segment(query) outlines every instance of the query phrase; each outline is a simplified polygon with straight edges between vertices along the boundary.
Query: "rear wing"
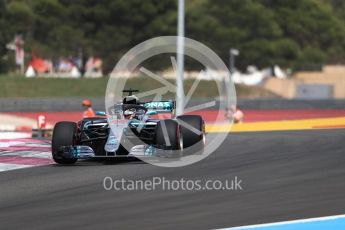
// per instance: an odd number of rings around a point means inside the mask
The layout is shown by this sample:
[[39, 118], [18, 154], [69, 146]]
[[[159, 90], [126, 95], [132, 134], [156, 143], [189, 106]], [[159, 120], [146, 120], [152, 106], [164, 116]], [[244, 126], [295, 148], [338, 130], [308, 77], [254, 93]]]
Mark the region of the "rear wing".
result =
[[175, 111], [176, 105], [175, 101], [170, 100], [168, 101], [152, 101], [143, 103], [142, 105], [147, 108], [149, 112], [164, 113], [174, 113]]

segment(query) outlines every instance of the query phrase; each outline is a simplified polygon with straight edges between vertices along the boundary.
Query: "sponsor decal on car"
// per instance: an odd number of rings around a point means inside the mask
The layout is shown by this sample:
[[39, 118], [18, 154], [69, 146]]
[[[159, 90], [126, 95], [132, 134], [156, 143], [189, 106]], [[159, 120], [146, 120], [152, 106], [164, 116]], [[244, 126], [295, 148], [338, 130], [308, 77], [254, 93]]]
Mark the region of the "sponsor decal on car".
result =
[[172, 102], [168, 101], [162, 101], [158, 102], [149, 102], [144, 104], [145, 107], [149, 109], [157, 109], [168, 110], [172, 110]]

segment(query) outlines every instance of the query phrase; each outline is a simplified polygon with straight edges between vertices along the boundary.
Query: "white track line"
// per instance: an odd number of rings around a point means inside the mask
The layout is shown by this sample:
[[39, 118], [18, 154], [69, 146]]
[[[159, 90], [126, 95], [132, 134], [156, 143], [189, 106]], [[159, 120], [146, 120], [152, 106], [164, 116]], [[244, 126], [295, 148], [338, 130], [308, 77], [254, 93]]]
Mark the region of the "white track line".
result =
[[36, 167], [33, 165], [26, 165], [12, 164], [0, 163], [0, 172], [8, 171], [13, 170], [25, 168], [32, 167]]
[[319, 221], [335, 220], [338, 219], [345, 218], [345, 214], [341, 215], [339, 215], [322, 217], [312, 218], [296, 220], [288, 221], [284, 221], [280, 222], [272, 223], [261, 224], [244, 226], [228, 228], [223, 228], [221, 229], [231, 230], [250, 229], [258, 228], [263, 227], [271, 227], [283, 225], [292, 224], [305, 223]]

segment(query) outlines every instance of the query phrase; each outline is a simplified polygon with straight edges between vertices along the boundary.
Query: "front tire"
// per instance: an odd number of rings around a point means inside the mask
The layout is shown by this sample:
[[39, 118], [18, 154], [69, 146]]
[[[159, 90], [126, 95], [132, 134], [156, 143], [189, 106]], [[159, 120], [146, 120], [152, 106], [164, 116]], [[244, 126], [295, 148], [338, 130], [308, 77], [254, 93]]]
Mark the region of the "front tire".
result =
[[53, 131], [52, 142], [52, 156], [54, 161], [59, 164], [74, 164], [77, 160], [77, 158], [65, 158], [61, 156], [58, 155], [58, 152], [62, 146], [71, 146], [75, 145], [77, 126], [78, 125], [74, 122], [68, 122], [62, 121], [64, 122], [58, 122], [55, 126]]
[[180, 131], [180, 127], [178, 123], [175, 121], [170, 119], [166, 119], [158, 122], [156, 127], [155, 142], [156, 146], [160, 149], [171, 150], [180, 150], [183, 148], [183, 144]]
[[183, 138], [184, 148], [188, 148], [192, 146], [197, 145], [202, 148], [205, 144], [205, 127], [204, 122], [201, 116], [195, 115], [183, 115], [177, 117], [177, 121], [180, 123], [181, 131]]

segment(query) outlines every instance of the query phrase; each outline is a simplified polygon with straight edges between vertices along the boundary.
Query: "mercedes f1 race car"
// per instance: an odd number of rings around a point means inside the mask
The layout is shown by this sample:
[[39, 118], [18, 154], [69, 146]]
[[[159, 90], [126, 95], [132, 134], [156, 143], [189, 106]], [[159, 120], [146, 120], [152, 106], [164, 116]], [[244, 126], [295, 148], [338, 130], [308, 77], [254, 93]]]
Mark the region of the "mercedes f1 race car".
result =
[[[96, 117], [82, 119], [78, 122], [62, 121], [56, 124], [53, 131], [52, 142], [52, 156], [55, 162], [61, 164], [73, 164], [79, 159], [102, 157], [180, 157], [186, 154], [193, 154], [203, 149], [205, 142], [205, 129], [204, 122], [201, 116], [195, 115], [189, 115], [175, 116], [175, 101], [156, 101], [140, 102], [138, 98], [131, 93], [139, 91], [130, 89], [122, 91], [129, 94], [123, 98], [122, 103], [116, 103], [109, 111], [107, 115], [105, 112], [96, 112]], [[168, 120], [166, 114], [170, 116]]]

